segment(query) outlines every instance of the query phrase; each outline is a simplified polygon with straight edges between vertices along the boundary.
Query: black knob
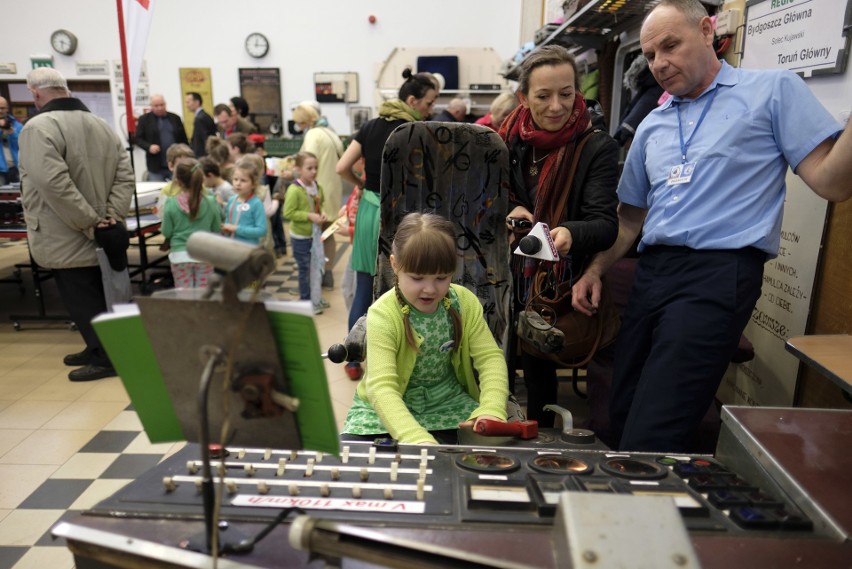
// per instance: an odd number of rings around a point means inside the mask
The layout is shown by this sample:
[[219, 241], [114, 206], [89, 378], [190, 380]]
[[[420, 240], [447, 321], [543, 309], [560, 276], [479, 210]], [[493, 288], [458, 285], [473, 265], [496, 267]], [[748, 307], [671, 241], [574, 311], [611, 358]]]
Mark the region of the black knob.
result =
[[343, 344], [334, 344], [327, 350], [328, 358], [331, 362], [336, 363], [341, 363], [345, 361], [347, 356], [347, 350]]
[[519, 243], [519, 247], [522, 252], [527, 255], [532, 255], [540, 251], [542, 247], [541, 241], [538, 237], [531, 235], [527, 235], [521, 239]]

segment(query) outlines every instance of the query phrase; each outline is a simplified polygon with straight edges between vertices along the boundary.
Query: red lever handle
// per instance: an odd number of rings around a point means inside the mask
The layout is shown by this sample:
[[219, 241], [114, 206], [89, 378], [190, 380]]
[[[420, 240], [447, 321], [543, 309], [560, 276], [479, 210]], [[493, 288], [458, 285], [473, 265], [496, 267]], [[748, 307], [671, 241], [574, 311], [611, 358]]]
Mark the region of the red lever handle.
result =
[[538, 433], [538, 426], [537, 421], [532, 420], [511, 422], [508, 423], [489, 419], [478, 419], [475, 424], [474, 429], [478, 434], [485, 436], [515, 436], [521, 439], [531, 439], [537, 437]]

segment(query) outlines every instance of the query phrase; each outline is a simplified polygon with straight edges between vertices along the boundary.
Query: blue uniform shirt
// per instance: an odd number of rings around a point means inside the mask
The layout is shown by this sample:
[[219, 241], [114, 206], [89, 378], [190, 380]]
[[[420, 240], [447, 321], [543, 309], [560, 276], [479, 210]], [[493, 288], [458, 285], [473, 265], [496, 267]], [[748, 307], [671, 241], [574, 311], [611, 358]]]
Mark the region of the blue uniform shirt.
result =
[[[649, 114], [638, 128], [627, 158], [617, 193], [621, 202], [648, 210], [639, 251], [650, 245], [685, 246], [696, 249], [735, 249], [753, 246], [766, 252], [770, 258], [777, 256], [786, 187], [785, 180], [788, 163], [794, 170], [815, 147], [828, 138], [838, 136], [843, 128], [825, 109], [798, 76], [788, 71], [747, 70], [733, 67], [722, 61], [722, 67], [711, 85], [695, 101], [674, 97]], [[668, 183], [672, 168], [683, 164], [678, 123], [679, 111], [684, 141], [688, 141], [686, 164], [695, 164], [690, 183], [672, 185]], [[694, 137], [690, 138], [709, 100], [710, 106]]]

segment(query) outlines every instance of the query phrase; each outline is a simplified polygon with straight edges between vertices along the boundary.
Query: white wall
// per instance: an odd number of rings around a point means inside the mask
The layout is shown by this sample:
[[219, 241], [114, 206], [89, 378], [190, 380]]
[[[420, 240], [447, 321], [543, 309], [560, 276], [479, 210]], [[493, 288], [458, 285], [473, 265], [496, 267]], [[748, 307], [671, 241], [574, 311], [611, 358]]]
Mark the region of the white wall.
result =
[[[360, 106], [372, 106], [376, 67], [397, 47], [491, 47], [505, 60], [518, 51], [522, 0], [432, 0], [428, 3], [396, 0], [349, 1], [345, 0], [248, 0], [153, 0], [155, 6], [146, 56], [151, 93], [164, 93], [169, 109], [180, 114], [181, 102], [178, 67], [211, 67], [214, 99], [217, 104], [239, 94], [238, 67], [279, 67], [282, 75], [282, 103], [287, 119], [292, 105], [314, 97], [313, 73], [353, 71], [359, 74]], [[0, 48], [0, 63], [16, 63], [18, 75], [0, 75], [0, 81], [24, 78], [31, 68], [30, 57], [35, 54], [53, 54], [55, 67], [70, 79], [76, 78], [75, 61], [120, 60], [115, 0], [32, 0], [28, 2], [0, 0], [0, 8], [6, 17]], [[54, 53], [50, 46], [50, 33], [61, 27], [76, 33], [80, 45], [71, 58]], [[267, 35], [271, 45], [268, 55], [260, 60], [249, 57], [243, 48], [247, 34], [257, 31]], [[348, 135], [349, 121], [345, 104], [325, 104], [322, 109], [338, 132]], [[378, 20], [372, 25], [367, 20], [372, 13]]]

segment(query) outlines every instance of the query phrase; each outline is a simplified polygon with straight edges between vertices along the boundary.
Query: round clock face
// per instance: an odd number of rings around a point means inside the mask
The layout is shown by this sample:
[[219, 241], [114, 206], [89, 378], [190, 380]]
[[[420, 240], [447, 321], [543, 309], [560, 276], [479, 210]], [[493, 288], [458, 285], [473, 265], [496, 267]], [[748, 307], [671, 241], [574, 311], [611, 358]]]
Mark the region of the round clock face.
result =
[[269, 49], [269, 41], [262, 33], [252, 33], [246, 38], [245, 47], [248, 54], [253, 57], [257, 58], [264, 57], [267, 53]]
[[77, 39], [75, 35], [69, 31], [61, 29], [52, 33], [51, 38], [51, 44], [54, 50], [65, 55], [72, 55], [75, 51], [77, 47]]

